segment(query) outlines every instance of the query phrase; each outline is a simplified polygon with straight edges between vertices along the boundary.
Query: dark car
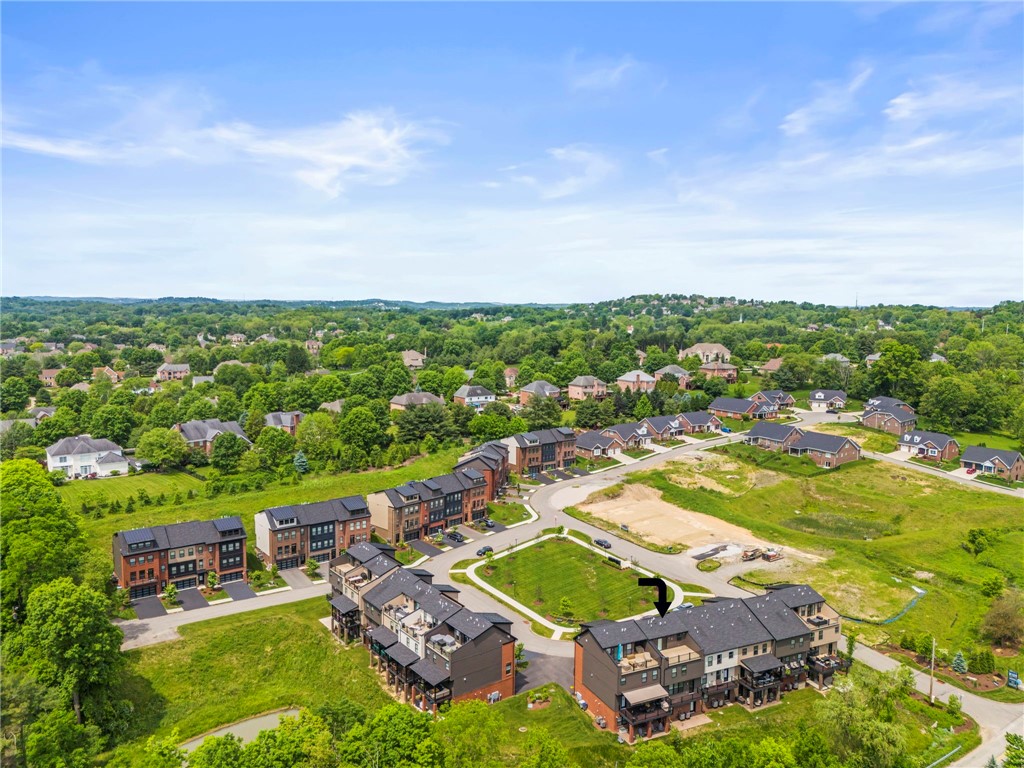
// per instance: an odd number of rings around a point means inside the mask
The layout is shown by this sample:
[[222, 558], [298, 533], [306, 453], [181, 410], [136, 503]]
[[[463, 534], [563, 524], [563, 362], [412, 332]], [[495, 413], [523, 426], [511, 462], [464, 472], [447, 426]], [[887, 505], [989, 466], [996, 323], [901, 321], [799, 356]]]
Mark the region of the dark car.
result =
[[838, 414], [839, 412], [837, 409], [833, 408], [828, 408], [830, 409], [826, 409], [826, 413], [829, 414]]
[[465, 541], [465, 536], [457, 531], [452, 531], [447, 534], [448, 538], [456, 542], [461, 542]]
[[594, 544], [605, 549], [612, 549], [612, 544], [608, 540], [602, 539], [594, 539]]
[[482, 557], [489, 553], [493, 552], [493, 547], [486, 545], [477, 550], [476, 554], [478, 557]]
[[495, 527], [495, 522], [488, 518], [484, 518], [483, 522], [486, 528], [490, 529]]

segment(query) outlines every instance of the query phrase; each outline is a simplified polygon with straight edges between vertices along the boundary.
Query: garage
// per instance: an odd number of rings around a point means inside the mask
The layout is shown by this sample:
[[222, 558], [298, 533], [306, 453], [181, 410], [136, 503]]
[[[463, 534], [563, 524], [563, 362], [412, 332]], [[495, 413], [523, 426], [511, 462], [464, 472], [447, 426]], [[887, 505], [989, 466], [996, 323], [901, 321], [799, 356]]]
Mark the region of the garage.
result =
[[149, 585], [136, 586], [130, 587], [130, 599], [134, 600], [158, 595], [158, 589], [156, 584], [147, 584]]
[[300, 562], [298, 557], [293, 557], [280, 560], [276, 563], [279, 570], [295, 568], [299, 567]]
[[184, 579], [173, 582], [174, 586], [179, 590], [194, 588], [198, 586], [198, 581], [196, 577], [192, 577], [190, 578]]
[[245, 572], [239, 571], [230, 573], [224, 574], [220, 577], [220, 583], [225, 583], [242, 580]]

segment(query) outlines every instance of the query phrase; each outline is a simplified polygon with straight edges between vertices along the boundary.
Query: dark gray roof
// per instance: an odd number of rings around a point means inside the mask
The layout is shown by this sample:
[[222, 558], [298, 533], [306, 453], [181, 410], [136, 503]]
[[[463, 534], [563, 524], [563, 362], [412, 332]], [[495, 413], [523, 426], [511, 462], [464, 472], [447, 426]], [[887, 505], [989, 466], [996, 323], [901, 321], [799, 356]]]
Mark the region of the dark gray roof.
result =
[[128, 460], [120, 454], [112, 451], [101, 455], [97, 459], [97, 464], [116, 464], [127, 463]]
[[390, 401], [391, 404], [398, 405], [405, 407], [422, 405], [431, 403], [442, 404], [444, 403], [443, 399], [429, 392], [412, 392], [393, 397]]
[[775, 640], [785, 640], [809, 634], [810, 630], [806, 626], [780, 596], [776, 593], [770, 592], [764, 595], [744, 599], [743, 601], [760, 622], [772, 635]]
[[646, 636], [644, 632], [634, 620], [615, 622], [610, 621], [594, 622], [584, 625], [595, 639], [600, 647], [605, 649], [628, 643], [634, 643], [644, 640]]
[[782, 667], [782, 664], [772, 653], [744, 658], [741, 663], [751, 671], [756, 674], [771, 671]]
[[396, 642], [385, 650], [385, 654], [401, 666], [407, 667], [421, 659], [417, 653], [400, 642]]
[[264, 418], [264, 422], [266, 426], [278, 427], [287, 426], [292, 426], [293, 420], [297, 415], [299, 422], [304, 418], [304, 414], [300, 411], [290, 411], [286, 412], [278, 411], [267, 413]]
[[575, 434], [571, 429], [564, 427], [556, 427], [558, 428], [533, 430], [532, 432], [521, 433], [511, 436], [520, 447], [557, 443], [575, 439]]
[[946, 434], [921, 430], [913, 430], [904, 434], [901, 438], [900, 442], [904, 445], [925, 445], [929, 443], [933, 444], [936, 449], [941, 450], [945, 448], [950, 442], [957, 443], [955, 439]]
[[708, 407], [708, 410], [721, 410], [731, 412], [745, 413], [749, 411], [754, 404], [751, 400], [743, 398], [721, 397], [716, 397]]
[[[240, 519], [236, 516], [224, 518], [230, 526], [226, 532], [221, 532], [214, 521], [193, 521], [118, 532], [113, 535], [122, 555], [129, 555], [128, 544], [154, 541], [153, 550], [190, 547], [202, 544], [213, 544], [223, 541], [234, 540], [245, 536], [244, 528]], [[238, 531], [231, 535], [230, 531]]]
[[848, 442], [860, 448], [856, 442], [847, 437], [822, 433], [819, 432], [807, 431], [796, 442], [791, 444], [791, 449], [823, 451], [826, 452], [836, 453]]
[[401, 595], [406, 595], [437, 621], [443, 621], [461, 609], [460, 605], [446, 596], [437, 588], [428, 584], [404, 569], [399, 569], [383, 578], [379, 584], [368, 591], [363, 598], [365, 602], [379, 609]]
[[687, 632], [686, 617], [686, 611], [671, 611], [663, 617], [656, 615], [642, 617], [634, 620], [647, 639], [654, 639]]
[[51, 456], [76, 455], [114, 451], [120, 453], [122, 448], [110, 440], [102, 438], [93, 438], [88, 435], [79, 435], [79, 436], [63, 438], [47, 448], [46, 452]]
[[634, 383], [638, 381], [649, 383], [655, 381], [654, 377], [639, 369], [635, 369], [624, 374], [618, 377], [617, 381], [621, 382]]
[[612, 432], [625, 440], [635, 435], [649, 437], [653, 436], [645, 425], [637, 422], [614, 425], [604, 428], [604, 432]]
[[701, 411], [696, 412], [687, 412], [680, 415], [680, 419], [693, 426], [709, 425], [713, 420], [718, 420], [716, 416], [707, 412]]
[[155, 541], [155, 533], [149, 528], [141, 528], [125, 531], [120, 533], [125, 543], [130, 544], [137, 544], [151, 541]]
[[397, 635], [389, 629], [383, 626], [379, 626], [369, 632], [368, 635], [371, 639], [379, 643], [382, 647], [387, 648], [397, 643], [398, 641]]
[[511, 625], [512, 621], [500, 614], [488, 612], [479, 614], [495, 625]]
[[482, 386], [476, 385], [467, 385], [460, 386], [453, 395], [464, 399], [467, 398], [494, 397], [494, 393]]
[[561, 391], [560, 388], [545, 380], [537, 380], [520, 388], [520, 391], [524, 391], [533, 394], [552, 397], [559, 395]]
[[594, 386], [599, 383], [603, 384], [606, 383], [594, 376], [586, 375], [576, 376], [572, 381], [568, 382], [570, 386]]
[[607, 436], [595, 431], [588, 431], [577, 436], [576, 441], [577, 449], [592, 450], [597, 447], [606, 449], [615, 442], [614, 438]]
[[902, 406], [911, 407], [901, 399], [885, 396], [878, 396], [868, 399], [865, 403], [865, 411], [876, 410], [887, 410], [893, 408], [901, 408]]
[[825, 602], [825, 599], [815, 590], [809, 586], [805, 585], [788, 585], [788, 586], [772, 589], [771, 594], [783, 601], [786, 606], [792, 609]]
[[784, 441], [795, 431], [798, 433], [802, 432], [795, 425], [779, 424], [768, 421], [758, 421], [747, 433], [748, 437], [757, 438], [762, 438], [773, 441]]
[[424, 658], [413, 664], [410, 669], [422, 678], [429, 684], [433, 686], [439, 685], [450, 678], [450, 673], [442, 668]]
[[1011, 466], [1017, 461], [1021, 459], [1021, 453], [1017, 451], [1002, 449], [997, 449], [978, 446], [969, 446], [964, 451], [961, 458], [964, 461], [975, 463], [992, 463], [995, 459], [999, 459], [1006, 466]]
[[770, 400], [777, 402], [785, 400], [793, 399], [791, 395], [782, 390], [762, 390], [755, 394], [755, 395], [759, 394]]
[[917, 418], [916, 415], [898, 407], [878, 407], [865, 412], [864, 419], [875, 414], [883, 414], [898, 421], [900, 423], [916, 422]]
[[689, 377], [690, 374], [680, 366], [673, 364], [669, 364], [657, 370], [655, 374], [670, 374], [679, 377]]
[[463, 609], [449, 617], [444, 623], [450, 627], [458, 631], [471, 640], [476, 638], [492, 627], [493, 623], [484, 615]]
[[400, 563], [375, 545], [363, 542], [353, 545], [346, 550], [351, 559], [363, 566], [375, 577], [379, 577], [400, 566]]
[[177, 425], [180, 432], [187, 442], [210, 442], [223, 432], [232, 432], [246, 442], [251, 442], [246, 436], [239, 424], [235, 421], [223, 421], [219, 419], [207, 419], [205, 420], [194, 420], [182, 423]]
[[244, 527], [239, 516], [229, 516], [214, 519], [212, 522], [216, 530], [220, 533], [226, 533], [243, 529]]
[[347, 613], [358, 608], [357, 604], [343, 595], [336, 595], [329, 601], [330, 605], [342, 613]]
[[262, 511], [268, 519], [271, 530], [277, 530], [279, 521], [295, 517], [298, 525], [308, 525], [357, 519], [369, 517], [370, 513], [365, 500], [360, 496], [350, 496], [318, 502], [314, 502], [270, 508]]
[[691, 637], [705, 655], [772, 640], [771, 634], [741, 600], [733, 599], [707, 603], [684, 612]]
[[664, 415], [662, 416], [656, 416], [648, 417], [643, 420], [655, 431], [660, 433], [667, 429], [681, 429], [683, 425], [680, 421], [678, 415]]
[[809, 401], [814, 402], [818, 401], [823, 402], [827, 402], [836, 399], [846, 402], [847, 396], [845, 392], [840, 390], [821, 389], [811, 390], [809, 397]]

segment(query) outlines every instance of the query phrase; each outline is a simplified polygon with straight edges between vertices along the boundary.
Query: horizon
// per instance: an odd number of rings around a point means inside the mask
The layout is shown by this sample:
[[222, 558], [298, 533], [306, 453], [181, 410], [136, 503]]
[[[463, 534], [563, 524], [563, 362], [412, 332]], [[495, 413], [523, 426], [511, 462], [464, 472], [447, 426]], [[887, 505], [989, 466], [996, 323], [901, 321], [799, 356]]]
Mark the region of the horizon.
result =
[[470, 302], [483, 293], [502, 303], [586, 303], [615, 290], [627, 295], [674, 283], [705, 295], [755, 292], [771, 302], [799, 295], [824, 304], [888, 303], [983, 307], [1024, 293], [1024, 144], [1024, 18], [1020, 4], [714, 4], [613, 5], [101, 4], [4, 4], [3, 294], [42, 295], [53, 292], [55, 273], [78, 295], [200, 295], [275, 295], [290, 301], [313, 295], [400, 295], [411, 301]]

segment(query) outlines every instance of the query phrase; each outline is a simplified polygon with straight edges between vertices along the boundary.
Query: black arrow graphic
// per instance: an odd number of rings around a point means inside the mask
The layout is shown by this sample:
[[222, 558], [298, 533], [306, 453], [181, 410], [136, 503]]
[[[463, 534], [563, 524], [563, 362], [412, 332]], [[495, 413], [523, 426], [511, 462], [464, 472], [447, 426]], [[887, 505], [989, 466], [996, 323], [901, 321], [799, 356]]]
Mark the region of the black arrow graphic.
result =
[[667, 598], [667, 586], [664, 580], [660, 578], [646, 577], [642, 577], [638, 579], [638, 586], [643, 587], [658, 587], [658, 599], [654, 604], [660, 616], [664, 617], [668, 610], [670, 602]]

